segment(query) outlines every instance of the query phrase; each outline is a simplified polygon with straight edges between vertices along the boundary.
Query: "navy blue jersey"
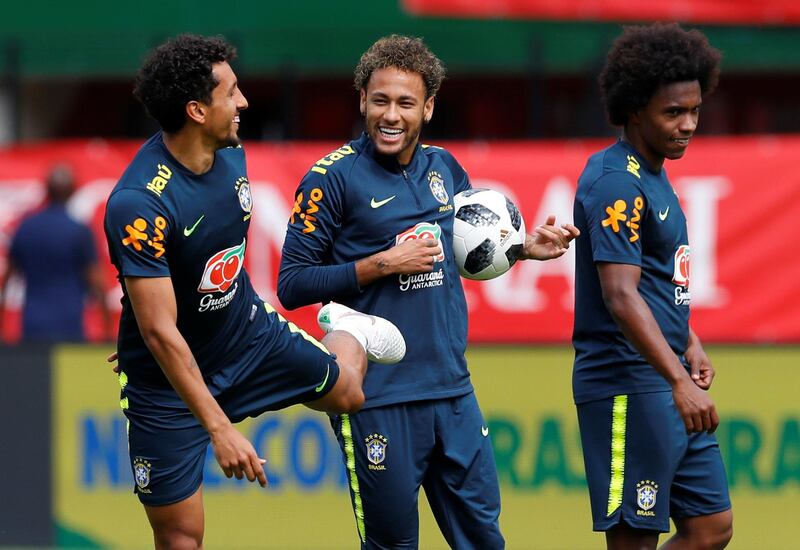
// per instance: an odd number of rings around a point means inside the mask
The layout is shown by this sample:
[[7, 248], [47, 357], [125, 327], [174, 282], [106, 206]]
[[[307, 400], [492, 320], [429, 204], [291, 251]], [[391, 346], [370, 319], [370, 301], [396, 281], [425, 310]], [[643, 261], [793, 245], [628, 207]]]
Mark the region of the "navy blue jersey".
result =
[[25, 218], [13, 238], [9, 250], [9, 257], [22, 274], [25, 281], [25, 294], [23, 314], [23, 336], [24, 340], [47, 341], [84, 341], [83, 323], [84, 301], [87, 291], [87, 273], [91, 266], [97, 262], [97, 254], [93, 234], [89, 228], [73, 219], [63, 205], [51, 204], [43, 210]]
[[642, 267], [638, 290], [653, 314], [667, 342], [677, 355], [682, 356], [687, 346], [690, 296], [689, 289], [689, 249], [685, 215], [664, 171], [654, 172], [647, 168], [646, 162], [630, 144], [621, 141], [593, 155], [579, 178], [574, 207], [574, 219], [582, 237], [576, 240], [576, 300], [573, 342], [576, 352], [573, 376], [573, 392], [577, 404], [618, 394], [630, 394], [671, 389], [666, 381], [627, 340], [604, 305], [596, 262], [629, 264]]
[[124, 277], [171, 277], [177, 304], [177, 327], [187, 342], [204, 376], [208, 376], [223, 366], [243, 361], [247, 346], [262, 323], [252, 323], [259, 300], [243, 267], [252, 206], [252, 199], [246, 172], [244, 153], [240, 147], [217, 150], [212, 169], [205, 174], [196, 175], [177, 162], [167, 149], [159, 133], [144, 144], [113, 190], [108, 200], [105, 221], [105, 230], [112, 262], [116, 267], [123, 291], [122, 310], [118, 340], [119, 364], [132, 382], [162, 386], [169, 384], [141, 337], [124, 282]]
[[[367, 407], [419, 400], [459, 396], [473, 391], [464, 357], [467, 333], [467, 312], [464, 294], [452, 251], [453, 195], [471, 187], [467, 174], [449, 153], [441, 148], [418, 145], [408, 166], [400, 166], [395, 158], [378, 155], [369, 137], [365, 134], [315, 163], [299, 185], [284, 244], [278, 284], [278, 297], [288, 309], [317, 302], [336, 301], [360, 311], [377, 315], [392, 321], [404, 335], [408, 351], [401, 364], [392, 366], [371, 364], [364, 385]], [[387, 249], [406, 239], [436, 237], [444, 249], [430, 273], [387, 276], [359, 289], [354, 266], [356, 261]]]

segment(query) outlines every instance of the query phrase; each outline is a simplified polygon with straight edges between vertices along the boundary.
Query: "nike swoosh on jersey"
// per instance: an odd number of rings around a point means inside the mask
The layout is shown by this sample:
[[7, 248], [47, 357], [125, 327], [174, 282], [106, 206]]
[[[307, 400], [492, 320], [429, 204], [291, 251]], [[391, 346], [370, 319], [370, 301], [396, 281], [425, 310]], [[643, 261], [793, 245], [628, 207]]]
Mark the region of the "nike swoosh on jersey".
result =
[[315, 388], [315, 392], [319, 393], [323, 390], [326, 384], [329, 377], [330, 369], [330, 365], [327, 365], [327, 368], [326, 375], [324, 379], [321, 384], [316, 387]]
[[379, 208], [380, 207], [386, 204], [392, 200], [397, 196], [395, 195], [380, 201], [375, 201], [377, 200], [373, 197], [370, 204], [373, 209]]
[[185, 237], [189, 237], [194, 231], [199, 224], [203, 219], [204, 218], [204, 214], [197, 219], [197, 220], [191, 228], [184, 227], [183, 233]]
[[662, 221], [666, 220], [667, 217], [669, 212], [670, 207], [666, 207], [668, 208], [664, 211], [663, 212], [659, 211], [658, 214], [660, 220]]

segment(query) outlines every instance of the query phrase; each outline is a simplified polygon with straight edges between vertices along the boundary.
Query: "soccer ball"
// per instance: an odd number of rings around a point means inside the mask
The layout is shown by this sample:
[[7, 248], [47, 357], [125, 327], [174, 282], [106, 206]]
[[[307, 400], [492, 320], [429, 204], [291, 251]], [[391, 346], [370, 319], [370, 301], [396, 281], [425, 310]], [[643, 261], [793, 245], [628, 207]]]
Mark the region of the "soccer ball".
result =
[[516, 261], [525, 241], [525, 231], [524, 222], [517, 207], [501, 193], [495, 190], [476, 188], [459, 193], [454, 196], [454, 210], [453, 247], [456, 263], [462, 277], [475, 280], [487, 280], [500, 276], [511, 268]]

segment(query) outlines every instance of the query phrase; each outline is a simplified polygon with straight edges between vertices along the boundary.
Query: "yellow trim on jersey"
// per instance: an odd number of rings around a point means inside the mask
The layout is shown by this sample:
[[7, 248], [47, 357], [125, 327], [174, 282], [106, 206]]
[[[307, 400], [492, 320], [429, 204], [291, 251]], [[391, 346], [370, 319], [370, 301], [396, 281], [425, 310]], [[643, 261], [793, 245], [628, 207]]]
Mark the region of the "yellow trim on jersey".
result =
[[268, 313], [274, 313], [278, 318], [280, 322], [287, 324], [287, 327], [291, 333], [295, 333], [299, 334], [307, 341], [325, 353], [330, 354], [329, 350], [320, 342], [293, 323], [289, 321], [284, 317], [272, 306], [266, 302], [264, 302], [264, 307]]

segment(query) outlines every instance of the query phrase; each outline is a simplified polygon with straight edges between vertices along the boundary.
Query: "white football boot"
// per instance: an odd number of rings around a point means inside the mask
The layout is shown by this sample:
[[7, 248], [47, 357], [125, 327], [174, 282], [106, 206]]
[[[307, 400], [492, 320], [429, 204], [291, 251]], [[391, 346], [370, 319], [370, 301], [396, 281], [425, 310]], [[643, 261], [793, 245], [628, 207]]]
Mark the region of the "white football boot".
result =
[[321, 308], [317, 317], [318, 325], [326, 334], [334, 330], [343, 330], [354, 336], [364, 348], [370, 361], [382, 364], [393, 364], [402, 360], [406, 351], [406, 344], [403, 336], [395, 325], [384, 318], [359, 312], [341, 304], [330, 302]]

